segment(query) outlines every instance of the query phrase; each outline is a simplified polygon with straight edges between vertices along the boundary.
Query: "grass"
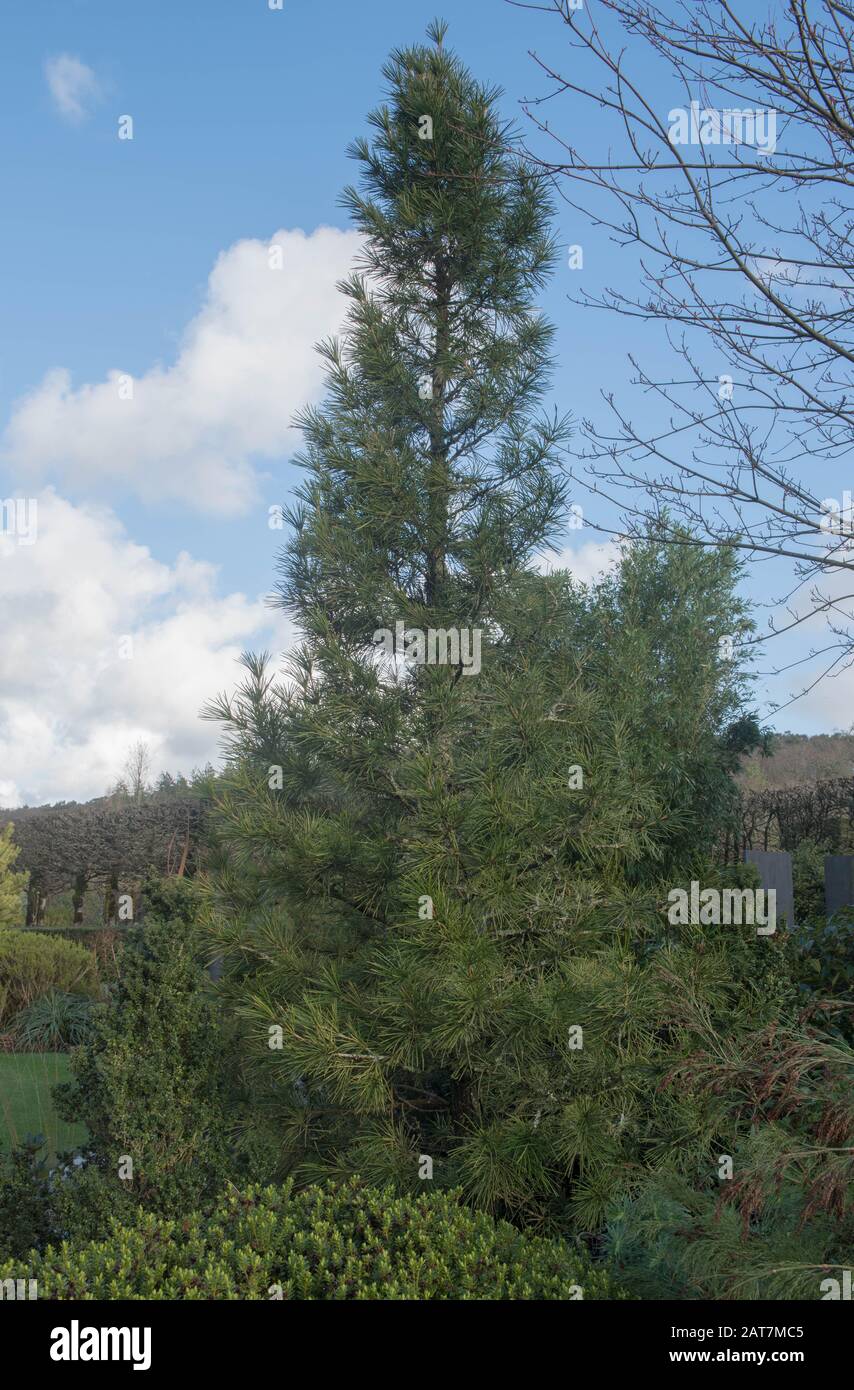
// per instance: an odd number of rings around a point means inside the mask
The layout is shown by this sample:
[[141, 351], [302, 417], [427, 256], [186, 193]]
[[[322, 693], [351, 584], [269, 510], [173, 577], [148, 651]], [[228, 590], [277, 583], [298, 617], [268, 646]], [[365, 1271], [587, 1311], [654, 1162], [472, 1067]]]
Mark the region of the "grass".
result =
[[70, 1079], [69, 1057], [64, 1053], [0, 1053], [0, 1149], [9, 1150], [29, 1134], [40, 1133], [47, 1137], [47, 1162], [53, 1163], [57, 1152], [78, 1146], [84, 1142], [86, 1135], [85, 1126], [61, 1121], [55, 1112], [51, 1095], [51, 1086]]

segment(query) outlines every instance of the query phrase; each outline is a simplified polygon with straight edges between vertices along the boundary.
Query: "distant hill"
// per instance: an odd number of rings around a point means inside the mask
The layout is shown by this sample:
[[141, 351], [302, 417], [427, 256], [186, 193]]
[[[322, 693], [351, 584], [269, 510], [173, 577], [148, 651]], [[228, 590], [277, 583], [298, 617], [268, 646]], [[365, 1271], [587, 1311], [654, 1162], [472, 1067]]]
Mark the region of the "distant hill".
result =
[[775, 790], [793, 786], [811, 785], [829, 779], [854, 777], [854, 733], [838, 733], [809, 736], [786, 732], [773, 736], [772, 755], [766, 758], [755, 752], [744, 760], [737, 780], [744, 789], [752, 791]]

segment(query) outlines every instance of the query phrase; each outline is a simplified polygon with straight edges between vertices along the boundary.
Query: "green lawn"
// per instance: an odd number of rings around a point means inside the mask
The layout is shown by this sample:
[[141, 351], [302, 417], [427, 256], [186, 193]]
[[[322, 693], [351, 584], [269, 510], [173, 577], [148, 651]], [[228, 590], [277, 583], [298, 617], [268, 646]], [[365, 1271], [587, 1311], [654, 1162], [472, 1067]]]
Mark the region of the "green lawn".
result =
[[70, 1079], [69, 1060], [66, 1053], [0, 1053], [0, 1149], [7, 1150], [30, 1133], [43, 1133], [48, 1141], [48, 1161], [52, 1162], [57, 1152], [77, 1146], [85, 1140], [86, 1132], [84, 1125], [64, 1123], [55, 1115], [50, 1088], [57, 1083]]

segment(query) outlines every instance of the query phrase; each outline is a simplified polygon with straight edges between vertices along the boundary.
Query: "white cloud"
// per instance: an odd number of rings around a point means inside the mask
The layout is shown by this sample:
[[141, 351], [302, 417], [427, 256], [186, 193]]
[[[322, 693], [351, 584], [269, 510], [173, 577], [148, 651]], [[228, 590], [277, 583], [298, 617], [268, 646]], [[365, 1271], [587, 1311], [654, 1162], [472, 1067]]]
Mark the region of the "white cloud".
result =
[[[346, 303], [335, 284], [348, 270], [360, 241], [356, 233], [321, 227], [308, 236], [300, 230], [278, 231], [269, 243], [243, 239], [220, 255], [209, 277], [205, 304], [187, 328], [176, 360], [171, 366], [155, 365], [133, 382], [133, 399], [129, 399], [122, 369], [111, 370], [106, 381], [73, 388], [69, 370], [54, 368], [32, 392], [16, 404], [0, 448], [0, 459], [20, 481], [49, 481], [84, 490], [125, 489], [146, 501], [175, 501], [210, 514], [225, 516], [245, 513], [259, 495], [256, 458], [277, 459], [297, 442], [291, 423], [294, 413], [321, 392], [324, 373], [313, 344], [339, 329]], [[270, 244], [282, 246], [281, 269], [271, 269]]]
[[758, 256], [749, 258], [749, 262], [757, 277], [773, 289], [778, 282], [800, 283], [803, 268], [796, 263], [783, 259]]
[[556, 570], [568, 570], [578, 582], [587, 583], [603, 576], [618, 563], [620, 552], [618, 544], [610, 539], [605, 541], [589, 541], [577, 547], [568, 546], [556, 553], [550, 552], [536, 558], [535, 566], [541, 573], [550, 573]]
[[90, 107], [100, 97], [100, 85], [93, 70], [74, 55], [63, 53], [46, 60], [44, 68], [45, 78], [54, 103], [62, 118], [78, 124], [88, 116]]
[[[3, 625], [0, 654], [0, 806], [102, 795], [121, 768], [128, 746], [140, 737], [150, 744], [156, 769], [185, 770], [216, 757], [218, 727], [198, 719], [199, 708], [222, 689], [231, 689], [241, 675], [235, 662], [244, 648], [271, 647], [277, 652], [288, 646], [293, 632], [284, 617], [277, 620], [262, 598], [216, 593], [216, 568], [182, 552], [172, 565], [162, 563], [129, 538], [113, 512], [101, 506], [74, 506], [49, 489], [38, 498], [38, 539], [33, 545], [19, 546], [13, 537], [0, 535], [0, 577], [3, 587]], [[121, 657], [123, 638], [132, 638], [132, 660]]]

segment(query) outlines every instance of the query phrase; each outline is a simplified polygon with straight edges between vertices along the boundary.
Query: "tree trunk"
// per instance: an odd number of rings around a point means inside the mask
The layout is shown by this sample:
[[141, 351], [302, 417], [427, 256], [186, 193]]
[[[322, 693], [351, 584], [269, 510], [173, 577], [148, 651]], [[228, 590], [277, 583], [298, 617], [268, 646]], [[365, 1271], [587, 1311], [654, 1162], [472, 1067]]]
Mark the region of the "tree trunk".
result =
[[85, 874], [81, 871], [76, 874], [74, 884], [72, 901], [73, 915], [73, 924], [76, 925], [83, 922], [84, 918], [84, 903], [87, 886], [87, 879]]
[[118, 876], [115, 872], [110, 875], [105, 891], [104, 904], [104, 922], [108, 925], [113, 925], [117, 922], [118, 904]]
[[428, 608], [442, 604], [446, 573], [447, 522], [448, 516], [448, 466], [445, 430], [445, 359], [449, 345], [449, 309], [451, 288], [444, 259], [440, 252], [436, 258], [435, 284], [436, 288], [434, 357], [432, 375], [432, 396], [433, 408], [430, 426], [430, 467], [428, 481], [428, 502], [429, 510], [427, 567], [425, 589], [425, 602]]

